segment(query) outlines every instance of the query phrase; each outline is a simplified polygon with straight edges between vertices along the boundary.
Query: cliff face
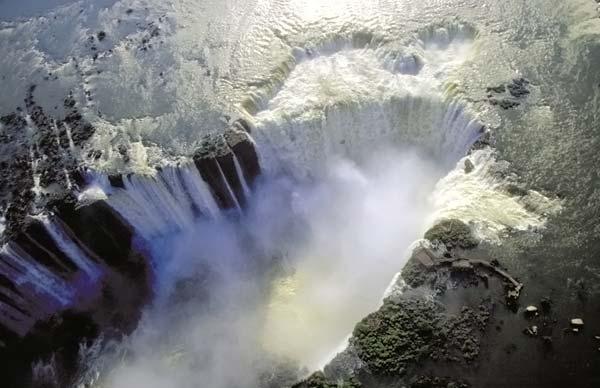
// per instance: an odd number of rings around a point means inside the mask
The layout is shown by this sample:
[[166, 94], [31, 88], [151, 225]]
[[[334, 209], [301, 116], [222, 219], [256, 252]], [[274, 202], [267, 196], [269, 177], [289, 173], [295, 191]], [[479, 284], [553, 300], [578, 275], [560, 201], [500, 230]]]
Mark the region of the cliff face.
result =
[[[135, 177], [116, 175], [105, 177], [107, 194], [102, 197], [82, 200], [82, 195], [92, 179], [91, 174], [77, 165], [77, 160], [68, 152], [69, 144], [77, 147], [84, 138], [75, 138], [56, 128], [78, 127], [93, 129], [86, 123], [73, 124], [82, 118], [74, 109], [70, 101], [66, 99], [65, 106], [74, 110], [60, 122], [48, 116], [40, 109], [33, 123], [48, 139], [27, 140], [21, 135], [21, 149], [34, 149], [44, 161], [49, 159], [47, 172], [41, 171], [43, 181], [39, 182], [40, 166], [26, 161], [29, 157], [23, 154], [23, 164], [18, 159], [8, 167], [11, 173], [4, 172], [2, 189], [11, 190], [2, 197], [7, 223], [3, 235], [4, 243], [0, 253], [0, 359], [7, 376], [20, 376], [8, 382], [17, 386], [27, 385], [32, 362], [54, 355], [54, 363], [66, 378], [76, 370], [79, 343], [85, 339], [92, 340], [102, 333], [112, 335], [129, 332], [135, 328], [143, 306], [150, 300], [152, 292], [152, 274], [145, 236], [139, 232], [127, 213], [111, 202], [111, 195], [136, 199], [136, 187], [127, 184]], [[197, 171], [186, 175], [183, 166], [172, 167], [168, 174], [158, 166], [155, 176], [144, 178], [149, 190], [164, 190], [163, 201], [172, 203], [156, 203], [154, 209], [146, 207], [144, 211], [160, 213], [160, 208], [178, 207], [187, 221], [209, 216], [197, 200], [196, 187], [204, 187], [220, 211], [244, 208], [250, 190], [260, 173], [258, 157], [246, 123], [236, 122], [227, 133], [208, 137], [195, 154], [192, 165]], [[30, 125], [22, 115], [3, 117], [3, 134], [8, 142]], [[64, 134], [67, 153], [60, 145]]]

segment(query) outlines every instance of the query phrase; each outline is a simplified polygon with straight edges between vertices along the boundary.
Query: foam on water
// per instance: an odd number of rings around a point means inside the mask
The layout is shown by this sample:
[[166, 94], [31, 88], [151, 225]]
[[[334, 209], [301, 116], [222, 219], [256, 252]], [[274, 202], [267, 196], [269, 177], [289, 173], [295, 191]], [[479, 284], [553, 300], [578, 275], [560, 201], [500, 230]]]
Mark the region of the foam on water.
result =
[[478, 150], [467, 156], [475, 168], [469, 173], [465, 172], [464, 164], [466, 157], [459, 161], [456, 168], [438, 182], [436, 188], [431, 195], [431, 202], [435, 210], [431, 217], [432, 221], [445, 218], [457, 218], [473, 225], [479, 237], [492, 241], [499, 242], [500, 233], [507, 228], [522, 230], [543, 226], [546, 216], [558, 212], [561, 206], [560, 201], [555, 199], [550, 199], [532, 190], [522, 197], [511, 195], [505, 190], [506, 181], [499, 173], [508, 167], [506, 163], [498, 162], [494, 151], [490, 147], [482, 150]]
[[38, 215], [35, 218], [41, 221], [47, 231], [51, 237], [57, 244], [59, 249], [64, 253], [74, 262], [78, 269], [87, 276], [90, 283], [92, 284], [99, 280], [102, 271], [100, 269], [98, 264], [93, 262], [88, 256], [66, 233], [64, 229], [64, 224], [58, 219], [51, 221], [46, 215]]
[[[17, 245], [9, 242], [0, 248], [0, 273], [13, 281], [19, 288], [20, 296], [8, 299], [15, 303], [18, 309], [6, 303], [0, 303], [0, 308], [9, 313], [0, 316], [4, 324], [23, 336], [35, 321], [54, 311], [59, 308], [68, 306], [75, 295], [75, 289], [68, 282], [40, 264]], [[3, 293], [11, 291], [3, 289]]]
[[[135, 350], [130, 361], [107, 373], [108, 386], [183, 386], [206, 376], [211, 387], [243, 385], [257, 349], [292, 358], [314, 369], [341, 346], [356, 321], [379, 306], [382, 296], [395, 286], [410, 245], [440, 218], [458, 218], [473, 225], [481, 237], [496, 242], [506, 228], [542, 227], [547, 214], [557, 211], [561, 204], [531, 191], [521, 198], [508, 195], [498, 169], [506, 164], [488, 147], [468, 155], [476, 169], [466, 174], [463, 159], [487, 122], [473, 109], [473, 98], [462, 88], [467, 76], [492, 72], [508, 79], [513, 73], [510, 63], [489, 63], [500, 43], [487, 35], [485, 55], [479, 52], [475, 28], [455, 21], [426, 25], [439, 17], [417, 18], [421, 9], [439, 9], [440, 14], [470, 14], [473, 21], [488, 11], [473, 1], [387, 1], [368, 3], [349, 0], [335, 5], [314, 1], [205, 2], [180, 1], [175, 4], [144, 1], [69, 4], [47, 16], [18, 23], [2, 22], [0, 48], [13, 54], [0, 59], [2, 74], [15, 74], [6, 80], [7, 93], [0, 95], [0, 108], [12, 110], [12, 102], [22, 100], [21, 79], [41, 84], [35, 96], [48, 111], [71, 90], [97, 133], [79, 157], [98, 171], [137, 172], [123, 177], [123, 188], [112, 187], [103, 173], [91, 173], [90, 184], [79, 196], [80, 205], [104, 199], [150, 244], [162, 293], [134, 335], [123, 345]], [[204, 135], [229, 126], [227, 115], [249, 119], [265, 174], [247, 213], [231, 218], [220, 211], [208, 187], [192, 164], [171, 164], [194, 151]], [[0, 268], [59, 306], [73, 298], [73, 287], [39, 267], [17, 247], [5, 246]], [[199, 280], [198, 262], [222, 276], [209, 304], [215, 314], [198, 314], [193, 303], [182, 311], [166, 307], [184, 279]], [[257, 257], [275, 255], [292, 268], [266, 286], [267, 302], [254, 306], [261, 293], [251, 279], [238, 276]], [[51, 228], [57, 243], [77, 259], [81, 271], [94, 278], [98, 270], [61, 232], [59, 225]], [[104, 43], [96, 43], [97, 58], [93, 58], [89, 37], [101, 29], [107, 33]], [[49, 86], [41, 82], [49, 70], [61, 77]], [[240, 380], [227, 369], [233, 359], [239, 367]], [[102, 150], [102, 157], [92, 160], [88, 150]], [[236, 174], [244, 179], [238, 159], [234, 159]], [[464, 70], [475, 60], [479, 73]], [[163, 359], [178, 353], [175, 366]], [[118, 150], [123, 144], [128, 151], [125, 159]], [[245, 195], [250, 192], [247, 182], [241, 181]], [[36, 175], [36, 195], [42, 192]], [[307, 235], [296, 236], [297, 229], [306, 230]], [[243, 352], [230, 351], [243, 343]]]
[[174, 231], [182, 231], [190, 228], [198, 216], [213, 218], [219, 218], [220, 211], [206, 183], [200, 176], [197, 169], [192, 163], [180, 165], [166, 165], [155, 176], [133, 175], [123, 177], [124, 188], [110, 188], [110, 195], [106, 201], [135, 227], [138, 233], [149, 241], [154, 237], [164, 235]]
[[[469, 156], [476, 168], [468, 174], [464, 172], [464, 157], [485, 128], [466, 102], [452, 93], [453, 74], [472, 54], [475, 34], [438, 28], [425, 33], [417, 44], [396, 50], [335, 42], [321, 45], [319, 50], [297, 50], [275, 80], [249, 93], [252, 104], [245, 106], [265, 174], [239, 224], [233, 219], [192, 218], [193, 208], [178, 171], [193, 173], [195, 186], [205, 184], [190, 168], [169, 166], [151, 177], [125, 176], [123, 189], [112, 189], [107, 201], [150, 241], [161, 293], [134, 338], [132, 347], [167, 346], [160, 357], [142, 357], [107, 373], [110, 386], [120, 387], [133, 381], [145, 381], [140, 374], [150, 365], [160, 371], [165, 383], [183, 384], [189, 378], [210, 377], [217, 386], [240, 383], [235, 379], [248, 373], [248, 367], [266, 354], [281, 359], [291, 359], [310, 369], [319, 368], [344, 345], [355, 323], [380, 305], [382, 296], [398, 289], [400, 271], [414, 243], [440, 218], [459, 218], [474, 225], [481, 236], [495, 242], [503, 229], [542, 226], [543, 214], [501, 191], [503, 180], [495, 174], [499, 165], [490, 147], [475, 151]], [[222, 276], [221, 289], [212, 289], [231, 321], [251, 324], [251, 335], [234, 325], [216, 334], [209, 323], [224, 312], [218, 308], [210, 315], [199, 315], [169, 324], [178, 340], [165, 342], [151, 334], [165, 326], [162, 317], [178, 280], [198, 270], [189, 269], [191, 256]], [[257, 290], [245, 284], [244, 267], [260, 256], [281, 256], [284, 272], [267, 285], [267, 302], [259, 300], [252, 313], [242, 306], [255, 298]], [[189, 370], [186, 363], [203, 358], [213, 349], [227, 354], [231, 335], [241, 342], [243, 356], [235, 354], [244, 372], [220, 380], [217, 372]], [[164, 370], [163, 356], [176, 349], [179, 361], [173, 370]], [[211, 338], [198, 334], [186, 345], [179, 345], [189, 331], [197, 333], [200, 327], [216, 336]], [[196, 206], [219, 213], [206, 201], [208, 190], [200, 190]], [[243, 178], [238, 160], [234, 160], [237, 174]], [[184, 258], [176, 246], [186, 245]], [[204, 367], [219, 368], [212, 359]], [[189, 233], [198, 236], [190, 243]], [[242, 182], [245, 194], [251, 190]]]

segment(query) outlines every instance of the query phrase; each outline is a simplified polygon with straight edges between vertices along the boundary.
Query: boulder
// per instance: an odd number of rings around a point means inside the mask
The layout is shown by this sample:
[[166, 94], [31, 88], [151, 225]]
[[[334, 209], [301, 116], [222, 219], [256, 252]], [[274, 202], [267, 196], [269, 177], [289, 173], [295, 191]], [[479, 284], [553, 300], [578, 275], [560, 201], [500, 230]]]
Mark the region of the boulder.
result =
[[530, 305], [531, 306], [527, 306], [525, 310], [525, 315], [529, 317], [536, 316], [538, 313], [538, 309], [536, 306]]
[[572, 327], [577, 328], [582, 328], [584, 325], [584, 321], [580, 318], [572, 318], [570, 322]]
[[466, 174], [467, 174], [471, 173], [474, 169], [475, 168], [473, 163], [472, 163], [470, 159], [466, 159], [464, 163], [464, 170]]

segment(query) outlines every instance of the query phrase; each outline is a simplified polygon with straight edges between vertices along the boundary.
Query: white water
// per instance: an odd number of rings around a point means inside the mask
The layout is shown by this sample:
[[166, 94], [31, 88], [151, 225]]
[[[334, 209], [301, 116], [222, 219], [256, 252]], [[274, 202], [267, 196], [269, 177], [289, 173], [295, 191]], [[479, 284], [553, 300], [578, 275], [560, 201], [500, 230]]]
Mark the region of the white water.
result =
[[[17, 311], [7, 304], [0, 303], [0, 308], [9, 314], [2, 314], [0, 318], [6, 326], [11, 328], [21, 335], [25, 334], [36, 320], [41, 318], [59, 308], [68, 306], [75, 295], [75, 289], [67, 282], [37, 262], [15, 244], [9, 243], [1, 247], [2, 260], [0, 260], [0, 272], [14, 282], [24, 297], [11, 298], [27, 314]], [[11, 292], [3, 288], [2, 292]]]
[[[126, 178], [125, 190], [113, 189], [108, 201], [149, 240], [157, 278], [157, 298], [137, 330], [123, 346], [133, 355], [129, 362], [111, 361], [111, 355], [104, 355], [105, 366], [99, 368], [102, 384], [111, 387], [193, 387], [199, 379], [214, 388], [261, 386], [261, 375], [274, 373], [285, 359], [307, 371], [319, 368], [344, 345], [355, 323], [378, 306], [403, 266], [412, 243], [439, 218], [454, 217], [472, 223], [482, 236], [493, 239], [506, 227], [524, 228], [543, 224], [543, 216], [526, 210], [523, 204], [500, 192], [502, 182], [492, 174], [496, 161], [490, 148], [472, 154], [476, 169], [466, 175], [462, 158], [482, 131], [482, 125], [461, 101], [445, 91], [454, 70], [469, 58], [472, 41], [468, 38], [434, 40], [450, 35], [439, 30], [419, 45], [422, 69], [398, 64], [368, 48], [357, 49], [336, 45], [298, 61], [277, 87], [253, 93], [255, 105], [265, 108], [250, 119], [265, 175], [250, 196], [248, 207], [240, 217], [205, 218], [195, 222], [185, 217], [190, 208], [189, 198], [179, 195], [180, 180], [163, 180], [169, 173], [164, 170], [152, 178]], [[481, 205], [472, 213], [470, 202], [479, 201]]]
[[[0, 68], [7, 74], [6, 93], [0, 97], [1, 109], [13, 109], [11, 103], [22, 99], [19, 79], [30, 79], [38, 84], [48, 69], [60, 75], [60, 81], [37, 88], [36, 97], [49, 109], [70, 89], [77, 88], [77, 100], [98, 130], [91, 146], [105, 151], [100, 161], [88, 161], [100, 169], [143, 172], [149, 176], [125, 177], [125, 190], [111, 188], [103, 177], [80, 195], [83, 202], [103, 197], [134, 226], [141, 236], [153, 243], [156, 268], [161, 275], [157, 302], [131, 340], [132, 361], [105, 375], [108, 386], [193, 386], [200, 380], [212, 387], [246, 385], [255, 377], [257, 347], [299, 359], [302, 364], [316, 366], [343, 342], [355, 320], [375, 308], [386, 285], [403, 263], [405, 248], [438, 218], [455, 217], [471, 223], [481, 236], [496, 242], [505, 228], [543, 227], [545, 215], [560, 207], [534, 191], [519, 200], [502, 193], [503, 179], [494, 173], [503, 162], [489, 149], [470, 155], [476, 170], [465, 175], [462, 158], [481, 128], [467, 101], [474, 89], [511, 77], [518, 68], [509, 57], [510, 45], [488, 35], [476, 48], [473, 33], [453, 42], [452, 28], [421, 28], [420, 7], [474, 19], [491, 11], [471, 1], [371, 2], [348, 0], [338, 4], [316, 1], [268, 2], [207, 2], [203, 8], [195, 1], [165, 2], [135, 1], [107, 2], [97, 6], [87, 0], [57, 12], [58, 19], [44, 18], [17, 25], [3, 24], [1, 47], [16, 54], [0, 59]], [[170, 151], [190, 152], [201, 135], [218, 129], [223, 112], [245, 115], [244, 97], [261, 111], [250, 118], [268, 180], [251, 200], [251, 212], [238, 224], [221, 214], [196, 170], [187, 166], [155, 172], [151, 163], [163, 163]], [[197, 263], [206, 263], [224, 279], [213, 291], [214, 309], [207, 313], [195, 311], [201, 302], [180, 310], [164, 307], [178, 278], [194, 275]], [[296, 271], [275, 281], [273, 290], [266, 297], [243, 266], [261, 253], [283, 250], [285, 263]], [[165, 45], [145, 52], [138, 47], [149, 21], [160, 25]], [[91, 61], [86, 38], [101, 28], [108, 33], [98, 62]], [[349, 44], [347, 30], [382, 33], [385, 44]], [[115, 148], [120, 143], [128, 145], [131, 163], [125, 165]], [[289, 223], [309, 232], [303, 236], [288, 232]], [[261, 248], [245, 246], [248, 230]], [[370, 265], [371, 252], [383, 261], [381, 267]], [[356, 296], [355, 279], [369, 291]], [[307, 331], [323, 341], [317, 344], [305, 339]], [[94, 102], [85, 101], [84, 89], [91, 90]], [[266, 311], [252, 302], [266, 298]], [[124, 16], [129, 5], [137, 8], [131, 17]], [[291, 177], [291, 187], [281, 182], [281, 175]], [[199, 222], [193, 215], [194, 208], [204, 215]], [[384, 149], [388, 158], [372, 158]], [[397, 242], [393, 241], [400, 229], [406, 232]], [[292, 240], [295, 250], [281, 248]], [[416, 76], [419, 59], [425, 64]], [[69, 59], [76, 56], [78, 68]]]
[[64, 232], [64, 225], [60, 220], [52, 221], [46, 216], [35, 217], [40, 220], [53, 240], [56, 242], [58, 248], [68, 257], [72, 260], [79, 270], [87, 276], [87, 280], [92, 286], [101, 277], [101, 271], [98, 263], [94, 263], [81, 248], [77, 246], [75, 242]]
[[[406, 247], [423, 233], [428, 212], [427, 195], [442, 174], [438, 167], [411, 149], [398, 150], [382, 147], [378, 156], [360, 165], [342, 157], [327, 165], [311, 181], [271, 177], [255, 189], [242, 218], [201, 219], [187, 228], [151, 242], [157, 279], [157, 298], [137, 330], [125, 344], [132, 355], [131, 362], [113, 364], [102, 380], [107, 387], [192, 387], [200, 379], [213, 388], [259, 386], [260, 373], [275, 370], [271, 360], [292, 360], [300, 366], [315, 368], [350, 332], [355, 322], [367, 312], [376, 308], [393, 274], [402, 268]], [[235, 372], [230, 371], [231, 362], [236, 364]], [[188, 289], [181, 290], [187, 280]]]
[[[9, 312], [0, 316], [4, 324], [20, 334], [25, 334], [38, 319], [43, 319], [60, 309], [68, 308], [74, 303], [82, 303], [87, 297], [90, 290], [95, 290], [102, 275], [101, 265], [90, 258], [65, 231], [66, 226], [58, 219], [52, 220], [46, 215], [31, 216], [40, 221], [59, 250], [72, 261], [76, 268], [75, 272], [68, 277], [62, 277], [51, 269], [46, 267], [35, 258], [31, 256], [15, 242], [6, 243], [0, 250], [0, 273], [13, 281], [22, 296], [14, 294], [11, 290], [4, 288], [0, 290], [23, 311], [19, 311], [4, 303], [0, 303], [0, 309]], [[68, 269], [63, 263], [63, 270]], [[49, 253], [47, 259], [53, 254]]]
[[206, 218], [220, 218], [220, 211], [207, 185], [202, 179], [193, 162], [179, 166], [169, 165], [162, 167], [162, 171], [154, 176], [132, 175], [123, 177], [125, 189], [111, 188], [107, 179], [100, 176], [91, 179], [94, 183], [87, 189], [93, 192], [99, 191], [104, 195], [109, 194], [108, 203], [136, 228], [137, 232], [143, 237], [148, 240], [166, 233], [170, 230], [179, 231], [189, 229], [195, 221], [199, 211]]

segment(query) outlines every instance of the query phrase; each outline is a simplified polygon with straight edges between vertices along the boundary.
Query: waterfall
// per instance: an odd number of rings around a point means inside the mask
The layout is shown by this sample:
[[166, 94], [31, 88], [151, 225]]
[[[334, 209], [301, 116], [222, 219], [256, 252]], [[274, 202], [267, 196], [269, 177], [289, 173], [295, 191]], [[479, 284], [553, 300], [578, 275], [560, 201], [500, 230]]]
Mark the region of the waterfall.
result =
[[[99, 320], [98, 325], [128, 332], [137, 326], [143, 307], [148, 315], [131, 342], [144, 348], [172, 351], [174, 345], [208, 360], [201, 371], [227, 386], [212, 363], [213, 352], [228, 362], [231, 355], [241, 369], [254, 361], [256, 347], [275, 355], [292, 358], [312, 368], [320, 366], [361, 317], [378, 306], [390, 280], [407, 259], [403, 251], [440, 217], [457, 217], [478, 226], [489, 239], [507, 226], [523, 228], [542, 224], [544, 219], [524, 202], [501, 192], [504, 181], [492, 175], [496, 161], [492, 147], [474, 151], [473, 146], [488, 130], [461, 87], [458, 71], [475, 49], [476, 31], [465, 25], [452, 23], [425, 29], [401, 42], [363, 31], [337, 32], [292, 46], [282, 37], [280, 43], [288, 52], [265, 79], [252, 80], [243, 91], [233, 91], [237, 121], [224, 114], [225, 131], [183, 128], [195, 150], [166, 158], [148, 157], [149, 143], [157, 144], [161, 157], [167, 155], [167, 143], [149, 141], [137, 132], [165, 132], [169, 136], [172, 125], [195, 125], [192, 119], [182, 122], [162, 111], [163, 103], [155, 100], [145, 119], [126, 120], [128, 113], [117, 108], [96, 120], [100, 125], [97, 142], [83, 144], [75, 126], [54, 123], [52, 141], [66, 157], [104, 142], [119, 119], [136, 140], [105, 165], [90, 159], [113, 158], [93, 148], [88, 165], [73, 180], [62, 165], [68, 196], [28, 216], [0, 250], [0, 324], [20, 337], [29, 333], [36, 323], [75, 309]], [[29, 150], [36, 202], [48, 194], [43, 186], [43, 158], [33, 144]], [[179, 379], [177, 366], [165, 371], [158, 360], [147, 376], [162, 375]], [[130, 172], [102, 170], [123, 161]], [[475, 170], [467, 174], [464, 157], [470, 153]], [[228, 351], [245, 346], [241, 357]], [[147, 357], [154, 361], [164, 355], [152, 352]], [[184, 371], [197, 380], [196, 370]]]
[[[138, 268], [140, 264], [130, 256], [141, 255], [148, 264], [154, 259], [146, 249], [154, 239], [191, 229], [197, 220], [218, 220], [231, 206], [239, 213], [251, 190], [249, 182], [254, 180], [259, 170], [253, 144], [247, 135], [239, 134], [235, 136], [230, 135], [226, 151], [217, 157], [205, 156], [196, 160], [162, 166], [154, 175], [107, 176], [99, 172], [88, 171], [84, 174], [87, 186], [79, 195], [77, 204], [64, 203], [56, 212], [46, 212], [29, 217], [26, 229], [2, 247], [0, 260], [0, 310], [5, 312], [1, 317], [3, 325], [13, 332], [24, 335], [36, 321], [67, 308], [73, 308], [88, 302], [84, 296], [97, 296], [112, 271], [127, 273], [129, 267]], [[132, 283], [133, 287], [144, 288], [145, 284]], [[242, 167], [241, 160], [245, 160], [247, 165]]]

